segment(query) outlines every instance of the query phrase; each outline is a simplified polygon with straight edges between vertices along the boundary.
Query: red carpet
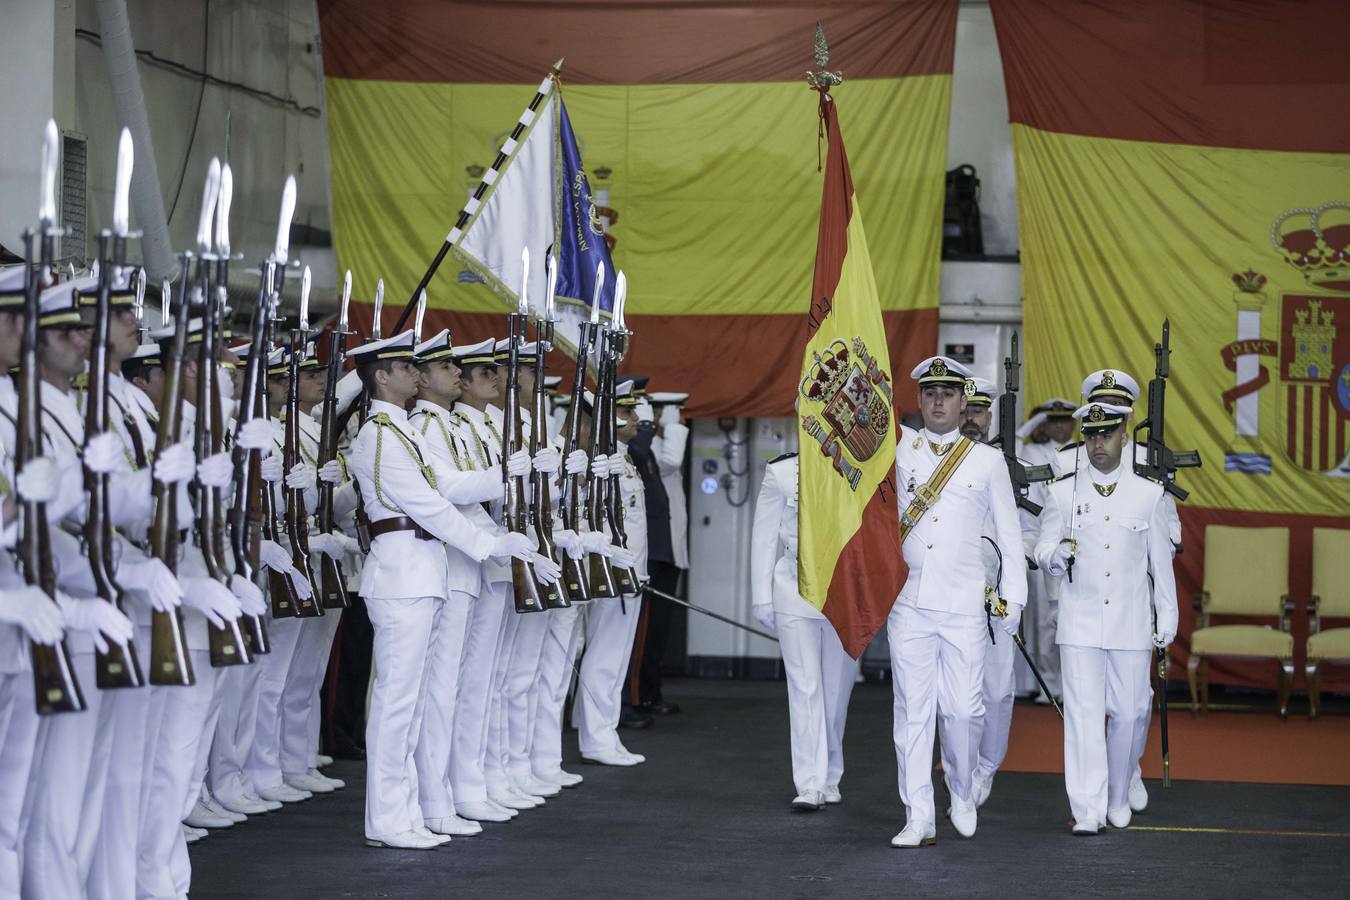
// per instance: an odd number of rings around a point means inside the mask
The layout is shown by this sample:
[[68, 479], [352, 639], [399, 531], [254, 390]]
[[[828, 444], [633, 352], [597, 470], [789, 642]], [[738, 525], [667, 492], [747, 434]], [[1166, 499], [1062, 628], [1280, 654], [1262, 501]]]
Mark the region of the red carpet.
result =
[[[1289, 784], [1350, 785], [1350, 716], [1328, 716], [1311, 722], [1305, 717], [1292, 715], [1283, 722], [1272, 712], [1211, 712], [1203, 716], [1194, 716], [1188, 711], [1169, 706], [1169, 727], [1171, 774], [1174, 779]], [[1052, 708], [1018, 704], [1014, 710], [1007, 758], [1001, 770], [1046, 773], [1063, 772], [1063, 728]], [[1143, 766], [1145, 778], [1156, 779], [1162, 776], [1159, 724], [1155, 713]]]

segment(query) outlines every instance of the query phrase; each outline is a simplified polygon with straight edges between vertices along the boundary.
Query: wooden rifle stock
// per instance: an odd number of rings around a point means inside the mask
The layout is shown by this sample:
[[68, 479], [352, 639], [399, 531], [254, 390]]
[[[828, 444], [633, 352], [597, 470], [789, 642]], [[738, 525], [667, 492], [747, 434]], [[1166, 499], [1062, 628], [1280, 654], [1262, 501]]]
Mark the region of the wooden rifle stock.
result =
[[[532, 398], [532, 415], [533, 423], [529, 443], [531, 457], [548, 444], [547, 416], [544, 395], [544, 357], [552, 342], [553, 322], [542, 319], [535, 319], [537, 351], [534, 364], [534, 388]], [[530, 511], [539, 554], [560, 563], [560, 554], [553, 539], [552, 501], [548, 475], [533, 470], [530, 477], [531, 487]], [[540, 582], [546, 608], [566, 608], [571, 606], [570, 589], [565, 578], [560, 577], [552, 582]]]
[[[588, 332], [591, 324], [583, 321], [577, 352], [575, 377], [572, 391], [570, 411], [566, 421], [563, 453], [564, 459], [579, 447], [579, 411], [583, 397], [586, 361], [588, 353]], [[578, 534], [582, 531], [582, 518], [579, 494], [582, 475], [568, 474], [564, 471], [561, 475], [561, 514], [565, 526]], [[586, 572], [586, 558], [564, 555], [562, 578], [568, 592], [570, 603], [588, 602], [591, 598]]]
[[[523, 339], [524, 316], [513, 312], [510, 317], [510, 329], [508, 365], [503, 430], [502, 472], [505, 486], [504, 519], [508, 530], [521, 534], [526, 534], [528, 512], [526, 508], [524, 478], [508, 475], [507, 459], [523, 445], [522, 418], [520, 414], [518, 373], [520, 344]], [[542, 590], [532, 563], [512, 557], [511, 564], [516, 613], [524, 613], [542, 611], [547, 608]]]
[[[288, 473], [300, 461], [300, 434], [298, 389], [299, 367], [308, 335], [298, 329], [293, 333], [287, 369], [288, 375], [285, 432], [283, 451], [283, 470]], [[296, 489], [286, 486], [284, 496], [284, 510], [293, 568], [313, 586], [316, 582], [310, 563], [308, 544], [308, 518], [304, 505], [303, 489]], [[301, 599], [297, 606], [296, 617], [303, 618], [322, 616], [324, 607], [311, 592], [311, 596]]]
[[[606, 413], [603, 422], [606, 453], [612, 456], [617, 453], [616, 417], [617, 364], [624, 352], [627, 333], [612, 328], [606, 335], [605, 368], [604, 372]], [[605, 494], [606, 519], [615, 544], [627, 548], [628, 543], [625, 527], [621, 493], [618, 473], [607, 476], [608, 485]], [[640, 587], [640, 579], [634, 567], [610, 567], [614, 569], [616, 585], [621, 594], [637, 594]]]
[[[156, 437], [156, 457], [180, 440], [184, 392], [183, 373], [190, 313], [186, 295], [190, 257], [184, 253], [180, 260], [181, 276], [173, 339], [164, 364], [165, 374], [160, 416]], [[151, 655], [149, 680], [152, 685], [169, 686], [190, 686], [196, 682], [188, 651], [182, 608], [167, 611], [153, 610], [151, 620]], [[176, 575], [178, 567], [179, 544], [178, 507], [179, 487], [154, 480], [152, 484], [155, 503], [155, 513], [150, 534], [150, 553]]]
[[[268, 566], [268, 584], [273, 618], [286, 618], [298, 616], [300, 599], [288, 573], [278, 571]], [[263, 537], [280, 545], [280, 534], [273, 486], [259, 479], [259, 509]], [[270, 262], [264, 266], [265, 272], [272, 273], [272, 277], [266, 277], [269, 297], [264, 325], [265, 341], [262, 347], [263, 367], [275, 348], [273, 314], [278, 300], [275, 286], [285, 274], [279, 269], [274, 269]], [[266, 415], [270, 409], [268, 379], [264, 374], [258, 381], [255, 405], [259, 415]]]
[[[28, 462], [39, 456], [41, 403], [40, 380], [37, 357], [37, 337], [40, 290], [39, 275], [33, 264], [33, 233], [26, 231], [24, 237], [27, 266], [25, 285], [24, 323], [18, 381], [19, 402], [14, 457], [16, 476]], [[30, 656], [34, 679], [36, 710], [39, 715], [84, 711], [86, 704], [73, 669], [68, 649], [63, 638], [55, 644], [30, 643]], [[45, 504], [19, 498], [18, 559], [25, 583], [41, 588], [55, 603], [56, 585]], [[45, 273], [51, 266], [53, 241], [49, 223], [43, 220], [39, 232], [40, 270]]]
[[[325, 389], [321, 417], [318, 463], [320, 467], [338, 458], [337, 402], [336, 393], [337, 382], [341, 374], [347, 335], [345, 328], [340, 323], [334, 327], [330, 336]], [[323, 607], [327, 609], [345, 609], [352, 605], [346, 586], [345, 574], [339, 560], [325, 554], [319, 560], [319, 588]], [[334, 506], [334, 486], [320, 478], [318, 486], [318, 505], [317, 516], [319, 531], [332, 534], [336, 529]]]
[[[591, 439], [588, 450], [591, 463], [596, 456], [605, 452], [602, 419], [606, 406], [603, 396], [605, 363], [603, 338], [599, 325], [590, 325], [590, 342], [594, 343], [597, 355], [596, 374], [596, 386], [592, 416]], [[597, 553], [591, 553], [587, 558], [591, 596], [596, 599], [620, 597], [615, 570], [610, 566], [607, 558]], [[589, 477], [586, 507], [589, 530], [603, 534], [606, 532], [606, 496], [610, 485], [608, 478], [598, 478], [593, 475]]]
[[[99, 237], [100, 274], [86, 398], [85, 423], [86, 441], [109, 430], [108, 350], [112, 279], [123, 263], [125, 238], [115, 237], [105, 230]], [[108, 474], [96, 473], [85, 465], [83, 475], [89, 503], [83, 534], [97, 596], [120, 610], [124, 609], [124, 595], [114, 576], [114, 534], [111, 519]], [[101, 689], [141, 687], [144, 682], [134, 644], [129, 640], [126, 647], [110, 642], [106, 653], [96, 652], [96, 684]], [[110, 255], [110, 239], [114, 244]]]

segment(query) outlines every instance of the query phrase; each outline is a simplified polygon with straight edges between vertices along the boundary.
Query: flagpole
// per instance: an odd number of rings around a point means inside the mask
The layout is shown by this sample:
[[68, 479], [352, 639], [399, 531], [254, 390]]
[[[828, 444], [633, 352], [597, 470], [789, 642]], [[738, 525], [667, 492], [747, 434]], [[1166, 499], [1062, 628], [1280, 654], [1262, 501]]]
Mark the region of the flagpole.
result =
[[[409, 298], [396, 323], [392, 333], [400, 333], [408, 318], [416, 307], [418, 299], [425, 290], [454, 244], [461, 237], [461, 231], [478, 207], [483, 196], [492, 184], [488, 180], [481, 180], [469, 203], [460, 211], [455, 224]], [[490, 170], [495, 173], [507, 159], [506, 145], [517, 141], [522, 133], [533, 123], [534, 115], [557, 83], [565, 58], [561, 58], [555, 62], [527, 107], [528, 116], [524, 114], [519, 118], [507, 142], [499, 150]]]

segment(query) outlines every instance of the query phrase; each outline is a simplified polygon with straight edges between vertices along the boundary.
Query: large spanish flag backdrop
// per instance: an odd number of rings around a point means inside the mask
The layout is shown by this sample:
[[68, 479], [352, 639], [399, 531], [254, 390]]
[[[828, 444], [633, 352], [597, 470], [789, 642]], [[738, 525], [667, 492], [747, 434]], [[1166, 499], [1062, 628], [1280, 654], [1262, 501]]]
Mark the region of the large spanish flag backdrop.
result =
[[[1301, 610], [1310, 592], [1312, 528], [1350, 526], [1350, 173], [1350, 125], [1338, 112], [1350, 104], [1345, 5], [1335, 0], [1277, 3], [1134, 0], [1130, 3], [994, 0], [993, 10], [1008, 90], [1018, 186], [1029, 390], [1032, 396], [1070, 395], [1086, 373], [1107, 366], [1124, 368], [1145, 384], [1153, 372], [1153, 349], [1164, 317], [1170, 317], [1173, 356], [1168, 398], [1168, 443], [1176, 449], [1200, 449], [1204, 467], [1183, 471], [1178, 479], [1193, 495], [1181, 508], [1185, 553], [1177, 559], [1183, 638], [1192, 622], [1190, 601], [1202, 583], [1206, 524], [1290, 527], [1291, 594], [1300, 605], [1295, 634], [1307, 627]], [[1214, 677], [1272, 683], [1271, 672], [1231, 666]]]
[[[790, 415], [806, 328], [820, 179], [815, 105], [802, 77], [810, 63], [815, 22], [820, 18], [830, 45], [831, 67], [844, 70], [857, 193], [867, 205], [875, 273], [894, 370], [906, 372], [936, 345], [940, 233], [956, 10], [956, 0], [912, 0], [813, 5], [781, 0], [753, 4], [667, 0], [559, 0], [555, 2], [410, 0], [319, 0], [331, 156], [333, 226], [338, 265], [353, 270], [355, 297], [370, 298], [382, 276], [396, 305], [407, 299], [547, 69], [561, 56], [567, 105], [615, 260], [629, 278], [628, 322], [637, 335], [625, 368], [653, 376], [652, 388], [690, 391], [690, 415]], [[457, 343], [502, 333], [504, 304], [452, 256], [430, 286], [427, 328], [451, 327]], [[370, 306], [353, 303], [352, 321], [359, 330], [370, 322]], [[912, 404], [913, 391], [900, 387], [898, 397]]]

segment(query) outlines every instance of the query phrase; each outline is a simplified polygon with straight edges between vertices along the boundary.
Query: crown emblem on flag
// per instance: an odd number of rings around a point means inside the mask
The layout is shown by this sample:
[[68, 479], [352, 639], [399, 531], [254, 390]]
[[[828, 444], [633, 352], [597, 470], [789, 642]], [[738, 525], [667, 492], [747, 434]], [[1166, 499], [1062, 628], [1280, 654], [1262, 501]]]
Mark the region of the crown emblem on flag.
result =
[[1242, 293], [1260, 293], [1267, 282], [1267, 277], [1248, 268], [1245, 272], [1235, 273], [1231, 279]]
[[812, 400], [822, 401], [826, 398], [833, 396], [843, 385], [849, 373], [850, 350], [842, 340], [835, 340], [824, 352], [814, 354], [815, 360], [799, 387], [802, 395]]
[[1272, 244], [1288, 263], [1300, 272], [1309, 286], [1341, 292], [1350, 292], [1350, 201], [1332, 201], [1315, 208], [1301, 207], [1288, 210], [1276, 218], [1271, 230]]

